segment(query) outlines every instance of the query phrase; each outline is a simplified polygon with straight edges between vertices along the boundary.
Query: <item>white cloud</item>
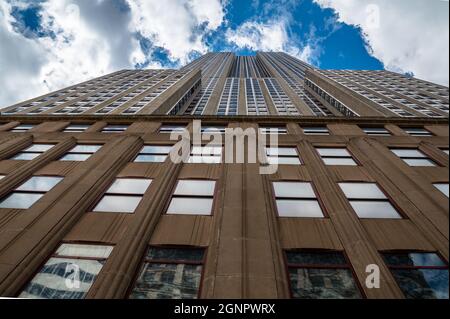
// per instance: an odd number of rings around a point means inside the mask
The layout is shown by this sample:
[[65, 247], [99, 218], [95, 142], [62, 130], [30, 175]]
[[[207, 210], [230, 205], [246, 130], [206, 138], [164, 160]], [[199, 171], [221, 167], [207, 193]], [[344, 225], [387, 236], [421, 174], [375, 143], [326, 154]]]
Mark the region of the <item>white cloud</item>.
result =
[[334, 8], [339, 15], [339, 21], [349, 24], [361, 26], [370, 53], [385, 64], [387, 69], [399, 72], [413, 72], [416, 77], [449, 86], [449, 1], [430, 0], [313, 0], [323, 7]]

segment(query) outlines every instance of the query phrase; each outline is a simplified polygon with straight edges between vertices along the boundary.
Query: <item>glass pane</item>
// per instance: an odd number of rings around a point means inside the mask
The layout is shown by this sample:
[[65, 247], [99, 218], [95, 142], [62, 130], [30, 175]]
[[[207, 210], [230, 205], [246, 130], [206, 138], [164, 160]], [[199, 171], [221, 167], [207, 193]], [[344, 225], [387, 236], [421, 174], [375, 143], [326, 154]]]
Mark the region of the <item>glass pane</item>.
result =
[[399, 157], [404, 158], [414, 158], [419, 157], [426, 158], [427, 156], [420, 151], [416, 149], [391, 149], [391, 151]]
[[42, 154], [40, 153], [20, 153], [18, 154], [11, 159], [13, 160], [32, 160], [36, 158]]
[[389, 202], [381, 202], [359, 201], [350, 201], [352, 206], [359, 218], [369, 218], [392, 219], [400, 219], [402, 218], [395, 209]]
[[375, 183], [339, 183], [339, 185], [345, 194], [348, 199], [386, 199], [385, 195]]
[[322, 156], [344, 157], [351, 157], [351, 155], [346, 148], [317, 148], [318, 153]]
[[338, 252], [305, 252], [291, 251], [287, 251], [286, 253], [288, 264], [309, 265], [322, 265], [326, 266], [335, 265], [347, 265], [347, 262], [344, 257], [342, 253]]
[[222, 163], [222, 156], [203, 156], [199, 155], [197, 156], [193, 155], [195, 156], [190, 156], [188, 160], [188, 163], [193, 164], [218, 164]]
[[323, 160], [326, 165], [330, 165], [347, 166], [357, 166], [357, 163], [351, 158], [324, 158]]
[[297, 198], [317, 198], [312, 187], [311, 183], [286, 182], [273, 182], [276, 197]]
[[19, 209], [28, 209], [42, 197], [45, 195], [41, 194], [31, 194], [17, 193], [13, 193], [7, 197], [2, 201], [0, 203], [0, 208]]
[[33, 279], [19, 296], [19, 298], [46, 299], [84, 299], [88, 292], [102, 268], [104, 263], [103, 261], [56, 258], [51, 258], [43, 267], [37, 275]]
[[437, 267], [443, 266], [447, 266], [438, 255], [434, 253], [387, 253], [383, 255], [386, 262], [389, 266], [439, 266]]
[[357, 299], [362, 298], [354, 281], [351, 271], [347, 269], [300, 269], [290, 268], [289, 271], [292, 293], [293, 297], [299, 299]]
[[392, 269], [392, 272], [398, 284], [405, 295], [406, 298], [411, 299], [449, 299], [449, 281], [448, 270], [428, 269]]
[[329, 131], [327, 127], [304, 127], [303, 130], [305, 134], [313, 134], [324, 135], [328, 135], [329, 133]]
[[158, 155], [138, 155], [134, 162], [139, 163], [163, 163], [166, 161], [167, 157], [165, 154], [164, 156]]
[[272, 165], [301, 165], [301, 162], [299, 158], [297, 157], [268, 157], [268, 163]]
[[440, 183], [438, 184], [434, 184], [435, 187], [445, 195], [448, 197], [449, 197], [449, 184]]
[[112, 186], [108, 189], [107, 193], [126, 194], [134, 194], [143, 195], [151, 184], [152, 180], [148, 179], [124, 179], [120, 178], [115, 181]]
[[200, 147], [194, 146], [196, 147], [192, 147], [191, 154], [196, 155], [221, 155], [222, 153], [222, 148], [221, 146], [213, 147]]
[[173, 198], [168, 209], [167, 214], [192, 215], [211, 215], [212, 211], [213, 199], [193, 198]]
[[172, 146], [144, 146], [140, 153], [151, 154], [168, 155], [172, 149]]
[[153, 264], [145, 263], [134, 287], [129, 299], [196, 299], [198, 294], [201, 280], [202, 266], [198, 265], [172, 264]]
[[324, 216], [321, 208], [317, 200], [277, 200], [278, 213], [280, 217], [293, 217], [295, 218], [300, 217], [323, 218]]
[[70, 152], [71, 153], [88, 153], [92, 154], [98, 151], [101, 147], [100, 145], [77, 145], [77, 146], [73, 148]]
[[175, 191], [175, 195], [181, 195], [202, 196], [213, 196], [216, 182], [215, 181], [195, 180], [179, 180]]
[[437, 166], [431, 160], [427, 159], [404, 159], [405, 163], [406, 163], [410, 166], [415, 167], [432, 167]]
[[66, 154], [59, 160], [62, 161], [80, 161], [80, 162], [88, 160], [91, 156], [90, 154]]
[[24, 152], [44, 152], [50, 149], [55, 145], [51, 144], [35, 144], [30, 147], [24, 150]]
[[147, 258], [155, 260], [185, 261], [196, 262], [202, 262], [204, 257], [204, 249], [193, 249], [171, 248], [150, 248], [148, 251]]
[[22, 191], [34, 191], [45, 192], [49, 191], [54, 187], [61, 181], [63, 180], [63, 177], [48, 177], [41, 176], [37, 177], [33, 177], [19, 187], [18, 186], [17, 190]]
[[267, 148], [266, 150], [266, 154], [272, 156], [298, 156], [297, 149], [295, 148]]
[[70, 244], [62, 244], [55, 253], [60, 256], [73, 257], [78, 257], [99, 258], [104, 259], [108, 258], [114, 248], [112, 246], [92, 245]]
[[6, 177], [4, 175], [0, 175], [0, 180], [4, 178]]
[[134, 213], [142, 198], [143, 197], [137, 196], [111, 196], [105, 195], [102, 199], [97, 205], [94, 210], [94, 212], [103, 212], [124, 213]]

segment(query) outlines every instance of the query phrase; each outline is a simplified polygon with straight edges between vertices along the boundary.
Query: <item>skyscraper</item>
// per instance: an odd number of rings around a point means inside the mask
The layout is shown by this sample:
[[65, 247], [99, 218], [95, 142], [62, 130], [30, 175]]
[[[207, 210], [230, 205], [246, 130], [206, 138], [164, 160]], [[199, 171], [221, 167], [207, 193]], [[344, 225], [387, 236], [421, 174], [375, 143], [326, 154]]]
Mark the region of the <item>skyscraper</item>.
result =
[[[284, 53], [259, 53], [255, 56], [236, 56], [231, 53], [209, 53], [178, 70], [123, 70], [11, 106], [0, 111], [0, 296], [56, 298], [448, 298], [448, 208], [449, 91], [446, 87], [387, 71], [320, 70]], [[212, 136], [223, 136], [235, 128], [252, 129], [260, 133], [256, 138], [277, 135], [278, 145], [264, 143], [263, 158], [254, 164], [247, 155], [243, 161], [225, 161], [227, 149], [223, 144], [206, 145]], [[183, 140], [189, 147], [188, 157], [181, 163], [172, 161], [171, 151], [177, 143], [168, 133], [184, 133], [190, 138], [199, 133], [208, 133], [198, 144]], [[260, 167], [278, 163], [275, 173], [261, 174]], [[193, 123], [201, 119], [201, 128]], [[243, 139], [247, 147], [252, 141]]]

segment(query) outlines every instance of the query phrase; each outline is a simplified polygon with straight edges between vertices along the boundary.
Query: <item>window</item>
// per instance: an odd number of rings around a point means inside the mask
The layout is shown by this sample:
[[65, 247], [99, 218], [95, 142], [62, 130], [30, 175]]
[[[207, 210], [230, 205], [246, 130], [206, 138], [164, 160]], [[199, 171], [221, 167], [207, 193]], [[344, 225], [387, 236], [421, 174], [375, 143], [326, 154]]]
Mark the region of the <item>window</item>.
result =
[[433, 184], [435, 188], [436, 188], [440, 191], [445, 195], [448, 197], [449, 197], [449, 184], [447, 183], [437, 183]]
[[103, 146], [99, 145], [77, 145], [59, 160], [62, 161], [85, 161], [87, 160]]
[[326, 165], [336, 165], [345, 166], [343, 165], [352, 166], [356, 166], [358, 165], [354, 160], [352, 156], [346, 148], [316, 148], [317, 151]]
[[359, 290], [355, 282], [350, 265], [342, 252], [330, 252], [286, 251], [286, 256], [291, 292], [293, 298], [300, 299], [358, 299], [362, 298]]
[[165, 162], [172, 149], [172, 146], [165, 146], [149, 145], [144, 147], [139, 153], [134, 162], [141, 163], [145, 163], [149, 162], [156, 163], [161, 163]]
[[205, 253], [204, 249], [196, 248], [156, 248], [149, 248], [145, 257], [143, 265], [138, 278], [129, 297], [131, 299], [197, 299], [199, 294]]
[[273, 182], [278, 214], [281, 217], [312, 217], [323, 218], [324, 215], [317, 198], [311, 183], [301, 182]]
[[63, 132], [74, 133], [82, 133], [86, 131], [90, 126], [90, 125], [73, 124], [66, 127]]
[[414, 167], [427, 166], [436, 166], [436, 164], [423, 153], [420, 150], [416, 149], [391, 149], [392, 152], [399, 157], [406, 163], [410, 166]]
[[26, 161], [35, 159], [36, 158], [50, 149], [56, 145], [53, 144], [35, 144], [17, 154], [10, 159], [15, 160], [26, 160]]
[[19, 125], [12, 129], [11, 128], [11, 132], [26, 132], [34, 128], [35, 126], [36, 125], [28, 124], [21, 124], [23, 125]]
[[197, 180], [179, 180], [177, 185], [167, 212], [170, 215], [211, 215], [212, 213], [215, 188], [216, 183], [215, 181]]
[[412, 136], [420, 137], [424, 137], [433, 136], [433, 134], [427, 130], [423, 128], [403, 128], [405, 127], [401, 128], [407, 133]]
[[186, 129], [186, 125], [162, 125], [160, 129], [159, 128], [159, 133], [168, 134], [175, 133], [175, 132], [179, 133], [183, 133]]
[[151, 184], [152, 180], [148, 179], [136, 179], [120, 178], [115, 180], [111, 187], [108, 189], [103, 197], [93, 210], [95, 212], [129, 213], [130, 214], [134, 213], [148, 188]]
[[441, 148], [441, 149], [445, 154], [449, 155], [449, 149], [447, 148]]
[[398, 252], [396, 253], [384, 253], [383, 256], [386, 263], [390, 269], [393, 275], [404, 294], [407, 299], [449, 299], [449, 285], [448, 266], [436, 253], [430, 253]]
[[395, 219], [402, 219], [401, 215], [396, 210], [385, 195], [375, 183], [338, 183], [359, 218]]
[[125, 132], [128, 128], [130, 126], [126, 125], [108, 125], [102, 129], [102, 133], [120, 133]]
[[225, 134], [227, 127], [228, 126], [222, 125], [209, 125], [207, 126], [202, 126], [201, 129], [201, 133], [210, 134]]
[[266, 154], [269, 164], [284, 165], [300, 165], [302, 164], [300, 160], [297, 148], [293, 147], [282, 147], [278, 148], [274, 147], [269, 147], [271, 148], [266, 148]]
[[16, 189], [10, 194], [0, 201], [0, 208], [13, 209], [29, 209], [33, 205], [40, 199], [49, 191], [54, 188], [57, 184], [63, 180], [63, 177], [51, 177], [37, 176], [31, 178], [26, 182]]
[[260, 132], [261, 134], [272, 135], [284, 135], [288, 134], [287, 127], [285, 126], [260, 126]]
[[202, 146], [204, 147], [196, 146], [191, 147], [191, 153], [187, 163], [208, 164], [220, 164], [222, 161], [222, 146]]
[[327, 127], [325, 126], [320, 126], [314, 127], [310, 126], [312, 127], [302, 127], [305, 135], [330, 135], [330, 133]]
[[4, 175], [0, 175], [0, 180], [4, 178], [6, 177]]
[[[46, 299], [83, 299], [85, 298], [113, 249], [111, 246], [75, 244], [62, 244], [42, 268], [21, 293], [18, 297], [21, 298]], [[80, 285], [67, 286], [67, 281], [73, 281], [75, 271], [79, 274]]]
[[383, 127], [361, 127], [361, 128], [367, 135], [376, 136], [391, 136], [392, 134], [388, 130]]

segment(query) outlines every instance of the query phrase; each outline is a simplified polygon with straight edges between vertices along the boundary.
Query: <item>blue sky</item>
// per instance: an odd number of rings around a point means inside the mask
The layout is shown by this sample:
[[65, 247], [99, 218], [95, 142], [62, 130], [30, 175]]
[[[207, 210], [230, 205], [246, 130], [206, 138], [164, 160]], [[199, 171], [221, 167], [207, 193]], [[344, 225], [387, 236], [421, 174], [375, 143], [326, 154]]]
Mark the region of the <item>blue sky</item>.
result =
[[384, 69], [413, 74], [420, 78], [448, 85], [448, 1], [435, 0], [208, 0], [1, 0], [0, 5], [0, 84], [4, 88], [0, 93], [0, 107], [124, 68], [176, 68], [207, 52], [232, 51], [241, 55], [250, 55], [258, 51], [284, 51], [316, 66], [326, 69]]

